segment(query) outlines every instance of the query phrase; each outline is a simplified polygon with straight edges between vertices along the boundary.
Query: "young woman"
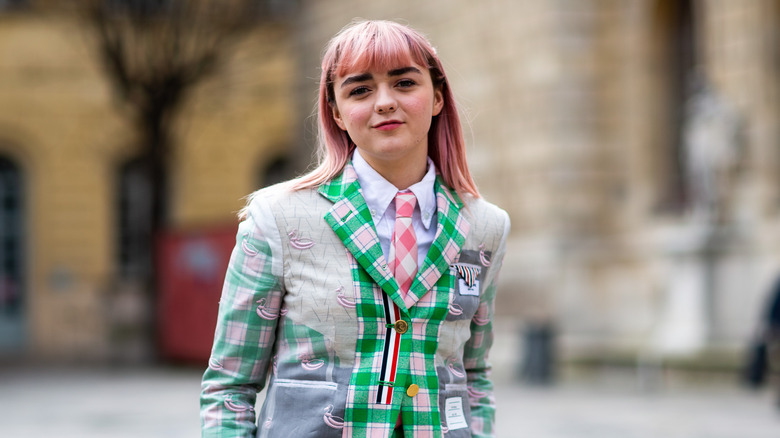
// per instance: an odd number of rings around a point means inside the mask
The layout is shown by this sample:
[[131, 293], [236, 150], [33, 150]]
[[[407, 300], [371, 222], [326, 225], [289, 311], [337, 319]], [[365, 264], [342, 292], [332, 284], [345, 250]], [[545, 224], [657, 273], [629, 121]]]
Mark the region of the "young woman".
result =
[[[441, 64], [431, 44], [419, 32], [390, 21], [363, 21], [350, 24], [331, 40], [323, 57], [319, 99], [320, 165], [304, 177], [255, 192], [245, 209], [225, 281], [212, 355], [203, 380], [201, 402], [203, 436], [316, 437], [494, 437], [494, 402], [487, 358], [491, 343], [496, 280], [510, 223], [505, 212], [481, 199], [469, 172], [456, 105]], [[256, 395], [268, 381], [266, 398], [258, 415], [254, 411]]]

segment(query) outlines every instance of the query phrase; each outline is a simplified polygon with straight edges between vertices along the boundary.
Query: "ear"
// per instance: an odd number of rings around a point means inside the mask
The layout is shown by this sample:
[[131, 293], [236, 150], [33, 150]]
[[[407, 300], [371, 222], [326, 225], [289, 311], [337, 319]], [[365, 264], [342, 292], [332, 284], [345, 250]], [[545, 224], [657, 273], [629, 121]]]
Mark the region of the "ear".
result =
[[441, 86], [437, 87], [434, 87], [434, 97], [433, 110], [432, 115], [435, 116], [439, 115], [443, 107], [444, 103], [442, 88]]
[[345, 131], [347, 130], [344, 122], [336, 105], [334, 103], [332, 106], [331, 104], [333, 118], [335, 122], [339, 127], [341, 129]]

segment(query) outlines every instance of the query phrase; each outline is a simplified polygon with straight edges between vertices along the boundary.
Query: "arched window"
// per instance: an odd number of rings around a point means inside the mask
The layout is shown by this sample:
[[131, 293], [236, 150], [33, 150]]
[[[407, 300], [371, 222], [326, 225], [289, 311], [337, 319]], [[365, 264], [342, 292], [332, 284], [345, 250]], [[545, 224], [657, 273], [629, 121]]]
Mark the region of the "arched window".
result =
[[263, 166], [259, 176], [259, 187], [265, 187], [291, 179], [295, 176], [295, 171], [293, 161], [287, 156], [279, 156]]
[[151, 240], [152, 226], [151, 204], [152, 190], [148, 168], [141, 159], [134, 159], [126, 162], [119, 168], [118, 195], [118, 257], [119, 277], [123, 280], [147, 280], [151, 274], [152, 266]]
[[0, 351], [6, 351], [20, 348], [24, 344], [25, 332], [25, 301], [24, 230], [23, 179], [19, 167], [10, 159], [0, 156]]
[[663, 100], [658, 108], [662, 113], [660, 118], [661, 126], [659, 153], [658, 174], [661, 179], [661, 197], [659, 204], [661, 210], [669, 212], [682, 212], [689, 202], [690, 193], [686, 183], [685, 169], [684, 132], [686, 112], [686, 107], [697, 79], [696, 36], [693, 2], [689, 0], [657, 1], [657, 28], [659, 48], [659, 80], [664, 81], [659, 88], [664, 91], [657, 97]]

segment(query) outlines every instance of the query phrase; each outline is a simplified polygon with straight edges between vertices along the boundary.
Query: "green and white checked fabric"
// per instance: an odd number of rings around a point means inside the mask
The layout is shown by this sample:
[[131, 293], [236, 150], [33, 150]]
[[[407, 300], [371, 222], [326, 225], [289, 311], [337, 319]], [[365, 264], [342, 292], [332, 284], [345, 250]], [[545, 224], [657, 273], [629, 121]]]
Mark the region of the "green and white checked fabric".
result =
[[[317, 190], [287, 191], [283, 186], [261, 191], [250, 204], [249, 216], [239, 227], [238, 238], [225, 282], [211, 361], [204, 376], [201, 402], [203, 437], [268, 437], [312, 436], [325, 437], [378, 437], [401, 436], [394, 428], [400, 412], [406, 437], [493, 437], [495, 411], [487, 357], [492, 341], [492, 320], [496, 275], [501, 263], [509, 224], [506, 213], [482, 200], [469, 200], [468, 207], [438, 179], [435, 185], [438, 214], [437, 235], [407, 295], [403, 297], [385, 259], [353, 169], [348, 165], [342, 175]], [[266, 400], [258, 415], [254, 410], [256, 392], [264, 387], [270, 374]], [[394, 363], [394, 381], [382, 381], [381, 372]], [[396, 333], [393, 325], [398, 319], [408, 323], [408, 331]], [[463, 288], [462, 272], [469, 272], [469, 288]], [[415, 394], [406, 391], [414, 384], [420, 390]]]
[[[278, 276], [273, 275], [270, 246], [251, 216], [239, 225], [236, 245], [232, 253], [225, 279], [213, 349], [208, 368], [204, 375], [201, 406], [205, 408], [202, 412], [202, 423], [206, 437], [206, 430], [220, 431], [216, 436], [247, 436], [245, 432], [255, 428], [254, 405], [257, 391], [264, 385], [276, 336], [276, 321], [281, 308], [282, 288]], [[261, 299], [263, 306], [259, 306]]]

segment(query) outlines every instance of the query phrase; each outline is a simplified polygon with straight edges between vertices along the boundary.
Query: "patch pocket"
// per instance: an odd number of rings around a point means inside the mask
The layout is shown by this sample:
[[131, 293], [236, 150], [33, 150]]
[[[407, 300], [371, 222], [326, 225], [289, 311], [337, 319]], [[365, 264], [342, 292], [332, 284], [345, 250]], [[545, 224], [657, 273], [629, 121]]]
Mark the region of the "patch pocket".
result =
[[469, 438], [472, 436], [470, 427], [471, 423], [471, 415], [468, 394], [466, 385], [462, 384], [449, 384], [444, 386], [444, 391], [440, 391], [439, 403], [439, 407], [441, 415], [442, 429], [446, 438]]
[[287, 379], [275, 379], [274, 384], [274, 390], [268, 392], [272, 400], [267, 400], [266, 405], [273, 405], [273, 412], [260, 422], [260, 427], [268, 429], [268, 436], [287, 436], [291, 437], [306, 436], [316, 433], [318, 437], [341, 437], [343, 432], [346, 397], [346, 388], [342, 389], [335, 382]]
[[446, 318], [447, 321], [454, 321], [467, 319], [471, 319], [476, 312], [479, 305], [479, 294], [480, 282], [482, 275], [482, 267], [470, 264], [460, 263], [450, 267], [455, 277], [451, 301], [449, 305], [449, 312]]

